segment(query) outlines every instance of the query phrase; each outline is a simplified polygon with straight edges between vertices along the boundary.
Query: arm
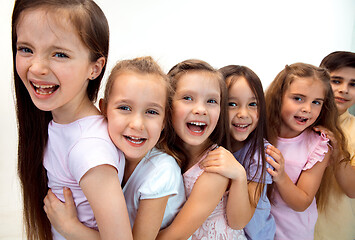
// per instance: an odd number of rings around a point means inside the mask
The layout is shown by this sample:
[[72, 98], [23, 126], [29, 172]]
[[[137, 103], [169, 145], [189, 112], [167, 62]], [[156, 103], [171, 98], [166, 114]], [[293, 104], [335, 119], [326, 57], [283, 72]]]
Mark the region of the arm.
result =
[[[213, 173], [204, 172], [197, 180], [188, 199], [170, 226], [159, 232], [157, 239], [187, 239], [198, 229], [217, 206], [226, 190], [229, 180], [221, 175]], [[212, 154], [212, 150], [206, 158], [210, 158], [217, 157]]]
[[80, 222], [77, 216], [76, 208], [74, 202], [71, 191], [67, 188], [64, 188], [63, 191], [65, 202], [63, 203], [57, 198], [51, 190], [48, 191], [47, 195], [44, 200], [44, 209], [51, 224], [62, 236], [69, 240], [72, 239], [82, 240], [89, 239], [100, 239], [99, 232], [86, 226]]
[[133, 239], [138, 240], [155, 239], [160, 229], [163, 219], [166, 206], [170, 195], [159, 198], [153, 199], [146, 199], [140, 200], [137, 215], [133, 227]]
[[349, 162], [341, 161], [342, 157], [337, 148], [338, 145], [333, 133], [327, 129], [321, 126], [316, 126], [318, 127], [314, 127], [314, 130], [318, 132], [323, 132], [327, 137], [330, 141], [330, 143], [332, 147], [331, 161], [334, 166], [334, 172], [337, 182], [340, 187], [348, 197], [353, 198], [355, 198], [355, 167], [350, 164]]
[[132, 239], [132, 237], [128, 214], [123, 194], [117, 174], [117, 172], [115, 168], [109, 165], [100, 165], [89, 170], [81, 179], [79, 184], [88, 200], [93, 211], [99, 228], [101, 239]]
[[[229, 194], [226, 208], [228, 224], [231, 228], [236, 229], [241, 229], [245, 227], [252, 217], [255, 211], [255, 207], [252, 203], [256, 189], [257, 183], [251, 182], [247, 184], [247, 180], [246, 173], [244, 168], [235, 158], [230, 152], [222, 147], [217, 148], [224, 156], [214, 160], [206, 159], [201, 162], [200, 166], [207, 172], [216, 173], [221, 175], [227, 178], [231, 179], [231, 185], [229, 190]], [[257, 196], [257, 202], [260, 196]]]
[[317, 163], [310, 169], [301, 172], [301, 174], [296, 184], [293, 183], [284, 170], [284, 160], [282, 155], [280, 151], [275, 147], [271, 145], [267, 147], [267, 153], [276, 160], [274, 161], [267, 156], [267, 160], [274, 168], [274, 170], [268, 168], [267, 170], [272, 176], [278, 190], [282, 198], [288, 205], [291, 208], [295, 211], [301, 212], [306, 210], [312, 202], [319, 187], [324, 171], [327, 166], [330, 155], [329, 151], [325, 156], [323, 161]]

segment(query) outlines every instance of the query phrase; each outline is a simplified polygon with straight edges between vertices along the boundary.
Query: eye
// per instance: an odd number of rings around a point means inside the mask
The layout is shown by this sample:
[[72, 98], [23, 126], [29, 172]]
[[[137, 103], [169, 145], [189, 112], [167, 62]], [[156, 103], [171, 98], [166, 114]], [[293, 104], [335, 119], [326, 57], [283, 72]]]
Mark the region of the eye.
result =
[[252, 107], [257, 107], [257, 102], [253, 102], [249, 103], [249, 106]]
[[355, 82], [351, 82], [350, 85], [351, 87], [355, 87]]
[[340, 80], [335, 79], [331, 80], [331, 83], [334, 84], [340, 84], [342, 82], [338, 81]]
[[237, 107], [237, 104], [234, 102], [230, 102], [229, 101], [228, 106], [233, 107]]
[[294, 96], [293, 98], [294, 100], [300, 102], [298, 101], [302, 101], [302, 98], [298, 96]]
[[60, 52], [58, 52], [54, 54], [55, 57], [62, 58], [69, 58], [68, 55], [64, 54], [66, 53]]
[[131, 108], [128, 106], [124, 106], [126, 105], [122, 106], [119, 106], [118, 109], [120, 110], [127, 111], [131, 111]]
[[18, 47], [17, 50], [18, 52], [29, 53], [33, 53], [31, 49], [26, 47]]
[[192, 98], [189, 96], [184, 96], [183, 99], [188, 101], [192, 101]]
[[321, 102], [316, 100], [312, 102], [313, 104], [320, 105], [323, 103]]
[[211, 99], [207, 100], [207, 103], [217, 104], [217, 101], [214, 99]]
[[158, 111], [151, 109], [149, 110], [147, 110], [146, 113], [153, 115], [160, 115]]

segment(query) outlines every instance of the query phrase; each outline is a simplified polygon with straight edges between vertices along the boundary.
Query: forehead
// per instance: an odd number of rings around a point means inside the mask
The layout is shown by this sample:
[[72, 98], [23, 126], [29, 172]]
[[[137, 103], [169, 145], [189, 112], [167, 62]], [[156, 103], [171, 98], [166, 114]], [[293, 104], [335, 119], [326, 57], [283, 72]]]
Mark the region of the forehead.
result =
[[232, 95], [236, 97], [247, 97], [247, 96], [251, 97], [255, 97], [255, 95], [250, 86], [247, 80], [242, 76], [238, 77], [230, 77], [234, 79], [227, 79], [227, 83], [228, 81], [230, 82], [229, 89], [229, 95]]
[[48, 35], [49, 32], [58, 37], [58, 39], [62, 39], [69, 35], [73, 38], [73, 36], [79, 39], [78, 32], [70, 20], [69, 15], [69, 11], [65, 9], [59, 9], [53, 10], [49, 8], [35, 8], [25, 10], [21, 13], [17, 22], [16, 27], [17, 35], [20, 32], [26, 31], [30, 32], [36, 29], [40, 29], [42, 33], [46, 33]]
[[286, 91], [286, 93], [294, 94], [298, 94], [306, 96], [308, 96], [316, 98], [324, 98], [326, 89], [324, 84], [321, 80], [311, 77], [295, 77], [291, 83]]
[[217, 76], [213, 73], [212, 73], [205, 71], [191, 71], [184, 74], [178, 79], [177, 84], [177, 91], [198, 91], [202, 92], [209, 93], [215, 92], [220, 93], [220, 87], [219, 82]]
[[350, 80], [355, 81], [355, 68], [349, 67], [344, 67], [335, 70], [329, 73], [333, 78], [334, 76], [339, 77]]

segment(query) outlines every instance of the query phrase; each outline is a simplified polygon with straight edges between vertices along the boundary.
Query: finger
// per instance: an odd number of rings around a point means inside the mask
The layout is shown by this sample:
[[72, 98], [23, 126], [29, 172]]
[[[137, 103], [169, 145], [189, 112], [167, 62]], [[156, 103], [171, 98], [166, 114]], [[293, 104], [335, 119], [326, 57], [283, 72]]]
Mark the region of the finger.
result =
[[218, 166], [208, 166], [210, 167], [205, 167], [204, 170], [205, 171], [207, 172], [221, 174], [222, 176], [222, 169]]
[[69, 188], [65, 187], [63, 189], [63, 193], [66, 206], [67, 205], [74, 205], [74, 202], [71, 190]]
[[269, 157], [266, 157], [266, 161], [275, 169], [276, 169], [276, 170], [280, 168], [280, 164], [278, 163], [273, 159]]
[[221, 160], [215, 159], [217, 160], [212, 160], [204, 161], [200, 163], [200, 167], [207, 168], [205, 167], [216, 166], [220, 166], [221, 164]]
[[268, 145], [267, 147], [267, 151], [268, 150], [277, 154], [280, 155], [281, 153], [279, 149], [272, 145]]
[[277, 173], [270, 168], [268, 168], [266, 169], [269, 174], [273, 177], [276, 177], [277, 175]]

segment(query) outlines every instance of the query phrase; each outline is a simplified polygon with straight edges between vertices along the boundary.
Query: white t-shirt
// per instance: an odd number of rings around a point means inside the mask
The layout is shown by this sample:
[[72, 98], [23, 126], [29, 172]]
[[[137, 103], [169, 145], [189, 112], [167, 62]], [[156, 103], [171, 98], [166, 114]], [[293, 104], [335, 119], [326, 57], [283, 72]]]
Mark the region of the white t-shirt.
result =
[[[63, 187], [67, 187], [71, 189], [77, 210], [79, 220], [85, 225], [91, 228], [97, 229], [97, 224], [92, 210], [87, 199], [79, 186], [79, 182], [86, 172], [97, 166], [107, 164], [116, 168], [118, 172], [118, 176], [121, 182], [123, 175], [125, 162], [123, 153], [117, 149], [110, 139], [107, 130], [107, 123], [104, 117], [100, 115], [96, 115], [83, 118], [69, 124], [59, 124], [51, 121], [48, 126], [48, 141], [44, 156], [43, 164], [47, 171], [48, 181], [48, 186], [61, 201], [64, 201], [63, 191]], [[58, 234], [52, 226], [53, 239], [64, 239], [59, 233]]]
[[132, 228], [136, 217], [140, 200], [160, 198], [166, 196], [171, 195], [168, 200], [163, 219], [161, 229], [167, 227], [172, 221], [186, 200], [184, 186], [180, 168], [173, 157], [154, 148], [138, 163], [138, 164], [126, 183], [123, 189], [129, 215], [130, 222]]

